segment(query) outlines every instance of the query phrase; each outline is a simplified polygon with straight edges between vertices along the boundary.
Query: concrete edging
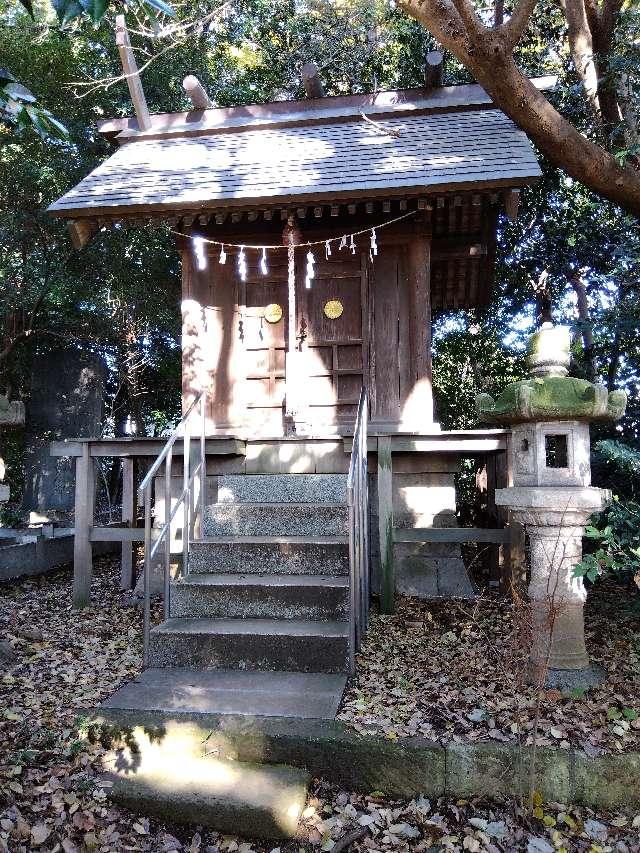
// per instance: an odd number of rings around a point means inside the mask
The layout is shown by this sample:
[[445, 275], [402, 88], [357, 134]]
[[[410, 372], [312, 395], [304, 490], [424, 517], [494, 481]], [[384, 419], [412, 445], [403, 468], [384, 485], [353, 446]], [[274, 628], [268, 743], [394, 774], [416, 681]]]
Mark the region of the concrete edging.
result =
[[[324, 778], [350, 789], [366, 792], [379, 791], [392, 797], [407, 798], [422, 794], [433, 798], [441, 796], [461, 797], [503, 795], [515, 796], [528, 791], [531, 748], [508, 744], [476, 743], [438, 745], [421, 738], [390, 739], [374, 735], [361, 735], [337, 721], [185, 714], [171, 715], [164, 712], [98, 709], [88, 721], [89, 732], [98, 737], [113, 739], [126, 732], [134, 732], [137, 726], [161, 738], [164, 733], [179, 726], [181, 737], [206, 745], [207, 752], [214, 752], [220, 757], [251, 763], [284, 764], [305, 768], [315, 776]], [[536, 751], [536, 788], [545, 800], [604, 808], [640, 805], [640, 753], [612, 754], [592, 758], [577, 750], [556, 750], [540, 746]]]

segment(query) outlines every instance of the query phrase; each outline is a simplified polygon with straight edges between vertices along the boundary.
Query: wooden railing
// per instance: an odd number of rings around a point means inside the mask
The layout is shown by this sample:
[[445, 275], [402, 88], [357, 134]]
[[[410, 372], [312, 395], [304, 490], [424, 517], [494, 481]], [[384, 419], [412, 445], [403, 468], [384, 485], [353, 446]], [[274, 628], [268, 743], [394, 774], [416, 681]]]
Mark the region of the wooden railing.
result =
[[[151, 575], [153, 560], [158, 550], [160, 543], [164, 542], [164, 619], [170, 618], [170, 598], [171, 524], [181, 507], [183, 512], [182, 547], [182, 574], [188, 574], [188, 557], [191, 534], [197, 517], [202, 527], [204, 510], [206, 478], [205, 411], [205, 396], [202, 391], [196, 397], [170, 436], [140, 485], [138, 492], [144, 507], [144, 555], [143, 578], [144, 599], [143, 622], [143, 660], [146, 667], [148, 660], [150, 625]], [[152, 499], [154, 479], [164, 464], [164, 523], [155, 536], [152, 521]], [[172, 507], [172, 478], [173, 446], [179, 437], [183, 437], [183, 489]], [[199, 420], [199, 459], [197, 464], [192, 466], [190, 425], [197, 413]], [[197, 477], [199, 481], [198, 509], [194, 498], [194, 486]]]
[[369, 536], [367, 453], [368, 399], [366, 390], [363, 386], [359, 400], [347, 484], [347, 499], [349, 511], [350, 602], [350, 667], [352, 674], [355, 669], [355, 656], [367, 631], [369, 612], [370, 592]]

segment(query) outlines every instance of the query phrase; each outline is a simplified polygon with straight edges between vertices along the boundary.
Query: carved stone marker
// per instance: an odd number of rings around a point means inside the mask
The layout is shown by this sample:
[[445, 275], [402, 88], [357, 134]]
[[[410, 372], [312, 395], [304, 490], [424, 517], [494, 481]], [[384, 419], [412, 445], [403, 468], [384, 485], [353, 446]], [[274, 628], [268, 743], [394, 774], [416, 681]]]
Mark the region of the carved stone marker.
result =
[[[22, 426], [25, 421], [25, 411], [24, 404], [20, 401], [10, 401], [4, 396], [0, 395], [0, 429]], [[5, 466], [4, 461], [0, 456], [0, 504], [8, 501], [10, 497], [10, 491], [8, 486], [2, 483], [5, 475]]]
[[582, 535], [589, 516], [603, 508], [610, 497], [609, 491], [591, 487], [589, 420], [617, 420], [626, 410], [626, 393], [619, 391], [609, 392], [602, 386], [567, 376], [570, 347], [570, 329], [546, 324], [530, 338], [527, 357], [531, 378], [509, 385], [495, 401], [487, 394], [478, 395], [476, 402], [480, 419], [486, 422], [513, 425], [510, 452], [513, 486], [495, 492], [495, 504], [508, 508], [514, 520], [525, 525], [529, 537], [531, 576], [529, 591], [532, 611], [531, 678], [559, 688], [587, 687], [602, 681], [605, 673], [590, 664], [585, 645], [583, 613], [586, 591], [582, 578], [574, 577], [574, 568], [582, 557]]

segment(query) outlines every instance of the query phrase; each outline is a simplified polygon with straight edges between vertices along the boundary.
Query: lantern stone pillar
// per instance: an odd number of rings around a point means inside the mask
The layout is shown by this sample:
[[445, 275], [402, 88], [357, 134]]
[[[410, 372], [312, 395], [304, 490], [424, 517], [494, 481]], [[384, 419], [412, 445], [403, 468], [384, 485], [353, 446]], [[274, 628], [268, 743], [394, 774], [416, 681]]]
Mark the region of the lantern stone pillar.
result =
[[589, 516], [603, 509], [610, 497], [609, 491], [591, 487], [589, 420], [616, 420], [624, 414], [627, 394], [619, 391], [609, 392], [602, 386], [568, 376], [570, 334], [567, 328], [546, 324], [530, 338], [527, 357], [531, 378], [509, 385], [496, 400], [483, 393], [476, 399], [479, 418], [486, 422], [513, 425], [510, 451], [513, 486], [495, 491], [495, 503], [509, 510], [512, 518], [525, 526], [529, 538], [531, 579], [529, 589], [531, 617], [530, 676], [535, 682], [564, 689], [589, 687], [604, 680], [604, 671], [590, 664], [585, 644], [583, 614], [586, 592], [583, 580], [574, 576], [574, 569], [582, 557], [582, 535]]

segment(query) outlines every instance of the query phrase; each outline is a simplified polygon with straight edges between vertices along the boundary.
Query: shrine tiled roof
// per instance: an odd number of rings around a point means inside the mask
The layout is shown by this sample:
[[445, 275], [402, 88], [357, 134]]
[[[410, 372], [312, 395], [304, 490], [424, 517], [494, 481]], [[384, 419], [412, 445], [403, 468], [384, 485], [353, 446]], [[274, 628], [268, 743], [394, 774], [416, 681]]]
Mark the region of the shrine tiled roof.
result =
[[105, 215], [127, 215], [271, 205], [357, 198], [424, 194], [463, 189], [520, 186], [537, 179], [541, 172], [529, 140], [504, 113], [494, 107], [485, 92], [476, 85], [455, 87], [432, 94], [422, 90], [338, 99], [325, 98], [315, 102], [286, 102], [254, 108], [243, 107], [155, 117], [151, 131], [138, 131], [129, 119], [105, 123], [102, 128], [122, 145], [116, 152], [49, 208], [50, 212], [69, 219]]

